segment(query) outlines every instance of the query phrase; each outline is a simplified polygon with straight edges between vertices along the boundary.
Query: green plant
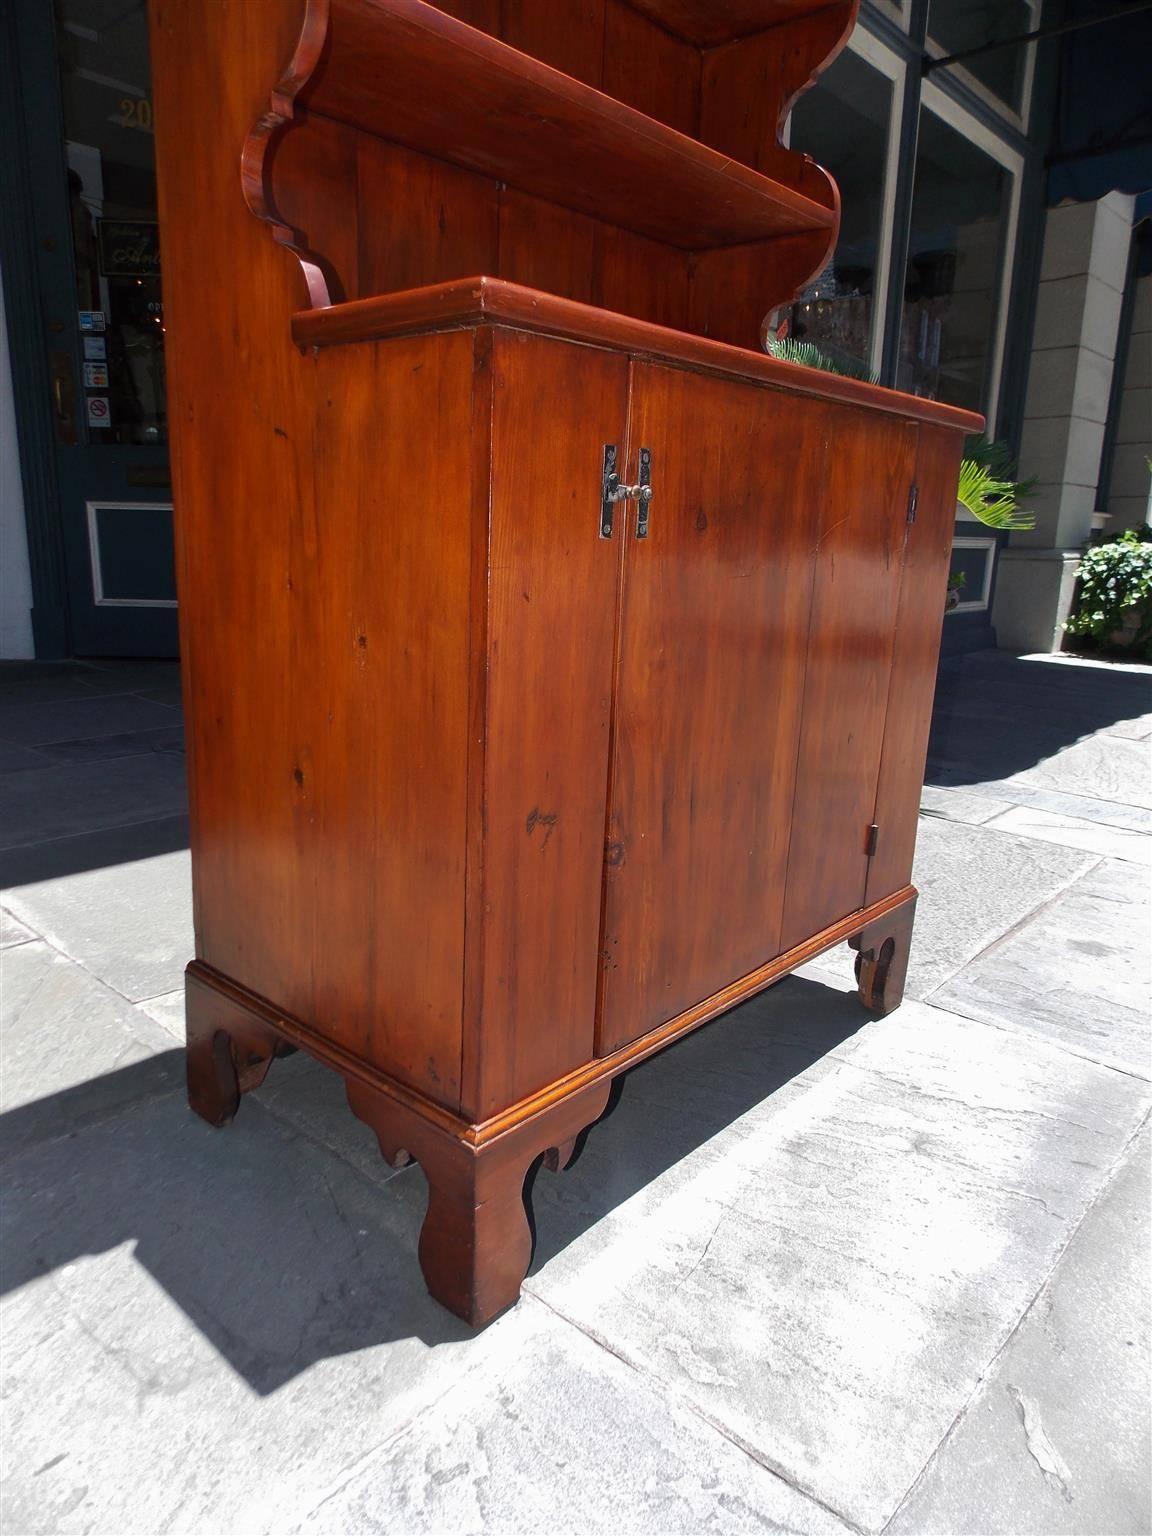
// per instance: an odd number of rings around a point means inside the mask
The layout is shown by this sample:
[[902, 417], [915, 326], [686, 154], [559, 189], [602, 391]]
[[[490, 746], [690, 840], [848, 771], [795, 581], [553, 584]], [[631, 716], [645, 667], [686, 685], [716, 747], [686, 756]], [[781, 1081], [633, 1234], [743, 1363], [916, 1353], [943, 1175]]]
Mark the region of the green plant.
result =
[[1018, 497], [1022, 494], [1020, 484], [1010, 479], [1002, 478], [967, 452], [962, 460], [956, 500], [973, 516], [988, 526], [1003, 531], [1019, 531], [1034, 528], [1035, 516], [1020, 509]]
[[1083, 557], [1079, 571], [1079, 588], [1074, 610], [1065, 627], [1068, 633], [1085, 637], [1100, 645], [1114, 644], [1117, 632], [1123, 630], [1129, 610], [1135, 610], [1135, 629], [1127, 648], [1152, 660], [1152, 544], [1142, 539], [1135, 530], [1127, 530], [1116, 538], [1089, 548]]
[[949, 574], [947, 582], [947, 587], [949, 591], [958, 591], [966, 586], [966, 574], [962, 571], [954, 571]]
[[813, 342], [789, 337], [778, 337], [770, 334], [767, 338], [767, 349], [770, 355], [778, 359], [870, 383], [878, 383], [877, 376], [863, 362], [843, 354], [831, 355]]
[[[981, 437], [971, 437], [966, 442], [956, 500], [977, 520], [999, 531], [1024, 531], [1035, 527], [1035, 516], [1021, 509], [1020, 502], [1032, 493], [1036, 480], [1019, 481], [1015, 477], [1015, 468], [1006, 444]], [[830, 354], [811, 341], [768, 335], [766, 344], [769, 354], [775, 358], [870, 383], [877, 383], [877, 376], [857, 359]]]

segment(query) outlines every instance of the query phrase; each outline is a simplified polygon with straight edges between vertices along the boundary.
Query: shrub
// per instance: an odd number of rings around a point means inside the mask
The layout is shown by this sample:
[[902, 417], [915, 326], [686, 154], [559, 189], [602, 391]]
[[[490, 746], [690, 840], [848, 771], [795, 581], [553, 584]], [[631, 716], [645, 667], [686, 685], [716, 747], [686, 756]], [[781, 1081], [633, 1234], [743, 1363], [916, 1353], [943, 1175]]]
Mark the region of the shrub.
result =
[[[1136, 531], [1128, 530], [1116, 538], [1089, 548], [1082, 560], [1079, 571], [1079, 588], [1073, 612], [1066, 625], [1067, 633], [1087, 638], [1097, 646], [1123, 649], [1152, 660], [1152, 544], [1141, 539]], [[1132, 627], [1130, 620], [1134, 622], [1134, 632], [1121, 636], [1120, 632]]]

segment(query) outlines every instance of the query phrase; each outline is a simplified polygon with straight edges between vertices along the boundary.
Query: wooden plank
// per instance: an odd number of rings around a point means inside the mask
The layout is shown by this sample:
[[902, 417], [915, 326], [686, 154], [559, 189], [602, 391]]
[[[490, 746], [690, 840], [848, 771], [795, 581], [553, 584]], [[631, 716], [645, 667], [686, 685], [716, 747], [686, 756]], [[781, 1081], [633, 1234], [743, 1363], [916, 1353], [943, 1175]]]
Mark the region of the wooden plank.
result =
[[835, 227], [837, 210], [765, 176], [418, 0], [332, 0], [330, 32], [323, 60], [299, 97], [310, 109], [595, 217], [607, 217], [639, 234], [687, 249], [705, 249], [807, 229]]
[[603, 224], [597, 231], [595, 289], [597, 302], [606, 309], [632, 315], [659, 325], [682, 329], [687, 326], [689, 293], [689, 257], [686, 253]]
[[565, 0], [561, 6], [540, 5], [540, 0], [503, 0], [500, 36], [511, 46], [597, 89], [603, 89], [605, 42], [605, 0]]
[[915, 460], [915, 431], [910, 425], [837, 409], [830, 413], [832, 450], [819, 527], [800, 743], [781, 944], [786, 949], [864, 905], [869, 831], [873, 816], [886, 709], [909, 492]]
[[687, 135], [697, 135], [702, 64], [700, 51], [669, 34], [622, 0], [607, 0], [604, 59], [604, 90], [621, 101]]
[[[464, 944], [466, 803], [470, 650], [471, 411], [473, 348], [469, 335], [389, 343], [346, 356], [320, 355], [316, 364], [317, 418], [313, 441], [317, 483], [315, 517], [294, 537], [288, 572], [293, 611], [289, 677], [292, 697], [291, 761], [281, 758], [286, 795], [292, 806], [303, 917], [294, 942], [310, 957], [311, 994], [306, 1015], [356, 1053], [448, 1105], [459, 1105]], [[412, 468], [418, 452], [453, 494], [431, 497]]]
[[509, 280], [552, 292], [582, 303], [593, 303], [596, 266], [596, 245], [601, 226], [588, 217], [505, 187], [500, 193], [500, 235], [499, 272]]
[[679, 37], [697, 46], [712, 48], [791, 21], [802, 20], [829, 6], [832, 0], [626, 0], [629, 6]]
[[827, 409], [815, 403], [790, 401], [739, 385], [647, 365], [633, 368], [629, 474], [640, 446], [651, 448], [653, 492], [649, 538], [628, 540], [622, 619], [606, 861], [602, 994], [596, 1052], [602, 1056], [660, 1025], [778, 954], [801, 705], [818, 491], [827, 445]]
[[779, 360], [768, 355], [600, 309], [492, 277], [481, 276], [318, 310], [300, 310], [292, 319], [293, 336], [301, 347], [321, 347], [491, 323], [598, 345], [681, 366], [720, 373], [803, 396], [843, 403], [905, 419], [935, 422], [971, 433], [982, 429], [981, 415], [938, 402]]
[[275, 159], [276, 196], [280, 214], [301, 236], [304, 247], [322, 253], [328, 267], [329, 292], [334, 301], [355, 299], [380, 289], [363, 286], [359, 277], [357, 155], [359, 134], [347, 125], [319, 118], [309, 123], [308, 131], [285, 135]]
[[499, 202], [497, 184], [490, 179], [361, 133], [358, 137], [359, 266], [361, 291], [366, 294], [388, 293], [431, 281], [442, 281], [495, 267], [498, 259]]
[[877, 849], [869, 870], [866, 897], [870, 902], [910, 882], [935, 686], [947, 580], [955, 520], [956, 489], [963, 446], [962, 433], [925, 425], [920, 427], [915, 477], [918, 488], [917, 515], [905, 545], [892, 669], [874, 821], [879, 827]]
[[497, 332], [493, 350], [492, 487], [484, 779], [485, 846], [482, 909], [469, 915], [469, 934], [482, 930], [482, 1003], [479, 1017], [468, 1021], [470, 1049], [481, 1054], [465, 1072], [476, 1087], [470, 1106], [481, 1119], [568, 1071], [592, 1055], [616, 600], [621, 540], [598, 537], [603, 444], [624, 442], [628, 363], [621, 357], [520, 334]]

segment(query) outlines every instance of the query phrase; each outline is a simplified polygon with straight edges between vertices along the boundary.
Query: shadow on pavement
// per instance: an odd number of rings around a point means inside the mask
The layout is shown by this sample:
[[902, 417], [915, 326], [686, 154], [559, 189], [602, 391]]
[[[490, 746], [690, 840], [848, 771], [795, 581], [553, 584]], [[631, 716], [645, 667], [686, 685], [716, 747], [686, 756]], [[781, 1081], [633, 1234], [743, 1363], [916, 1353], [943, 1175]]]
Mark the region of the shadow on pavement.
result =
[[1152, 668], [1145, 674], [1018, 657], [990, 650], [949, 662], [939, 671], [926, 775], [931, 784], [951, 786], [998, 781], [1027, 769], [1097, 731], [1152, 711]]
[[[77, 1125], [77, 1116], [93, 1111], [93, 1085], [83, 1085], [0, 1116], [0, 1145], [17, 1146], [34, 1133], [47, 1138], [7, 1162], [4, 1181], [8, 1232], [0, 1274], [4, 1292], [121, 1245], [132, 1244], [135, 1258], [257, 1393], [273, 1392], [318, 1360], [415, 1336], [429, 1346], [470, 1338], [469, 1329], [427, 1298], [415, 1254], [427, 1191], [418, 1170], [391, 1176], [382, 1161], [379, 1183], [324, 1147], [330, 1140], [321, 1116], [316, 1140], [251, 1096], [230, 1128], [214, 1132], [189, 1111], [183, 1098], [181, 1052], [175, 1049], [111, 1075], [115, 1101], [141, 1094], [128, 1111]], [[630, 1072], [619, 1102], [588, 1136], [585, 1176], [530, 1173], [538, 1240], [532, 1268], [537, 1270], [617, 1207], [803, 1072], [868, 1021], [853, 996], [793, 977]], [[325, 1073], [312, 1071], [296, 1088], [323, 1096]], [[277, 1068], [293, 1071], [296, 1057]]]

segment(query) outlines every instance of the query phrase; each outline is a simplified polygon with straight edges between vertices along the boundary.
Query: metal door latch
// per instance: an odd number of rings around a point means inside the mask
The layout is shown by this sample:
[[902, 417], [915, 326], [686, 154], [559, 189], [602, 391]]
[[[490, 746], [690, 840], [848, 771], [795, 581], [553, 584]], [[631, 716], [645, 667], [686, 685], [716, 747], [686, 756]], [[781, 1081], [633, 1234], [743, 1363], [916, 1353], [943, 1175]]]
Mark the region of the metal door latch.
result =
[[642, 447], [639, 451], [638, 480], [636, 486], [630, 488], [630, 493], [638, 502], [636, 534], [637, 540], [648, 537], [649, 528], [650, 508], [653, 492], [650, 482], [651, 476], [651, 451]]
[[616, 470], [617, 458], [617, 445], [609, 444], [604, 446], [600, 532], [601, 538], [611, 538], [613, 530], [615, 504], [629, 499], [638, 501], [637, 538], [645, 538], [648, 533], [648, 507], [653, 495], [650, 479], [651, 453], [645, 448], [640, 449], [638, 479], [635, 485], [623, 485]]

